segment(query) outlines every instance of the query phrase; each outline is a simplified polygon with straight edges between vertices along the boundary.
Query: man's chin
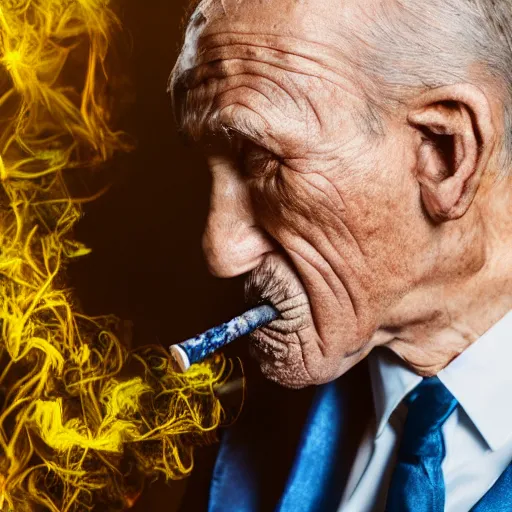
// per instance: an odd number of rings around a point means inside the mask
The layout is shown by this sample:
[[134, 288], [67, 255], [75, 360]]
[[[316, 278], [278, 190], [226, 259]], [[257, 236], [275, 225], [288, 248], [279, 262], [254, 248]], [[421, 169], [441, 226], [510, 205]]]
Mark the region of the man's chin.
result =
[[298, 347], [294, 345], [290, 346], [288, 357], [284, 360], [274, 356], [267, 351], [263, 351], [253, 344], [250, 349], [251, 356], [258, 361], [262, 373], [264, 377], [284, 387], [298, 389], [310, 386], [316, 384], [307, 371], [301, 358], [293, 357]]
[[[366, 357], [370, 350], [369, 343], [363, 344], [358, 351], [347, 352], [343, 355], [327, 357], [321, 351], [317, 341], [311, 341], [307, 345], [310, 350], [305, 354], [303, 350], [304, 343], [296, 339], [286, 344], [287, 350], [284, 354], [272, 344], [252, 342], [250, 346], [250, 354], [259, 364], [260, 369], [264, 377], [285, 387], [297, 389], [315, 385], [321, 385], [337, 379]], [[312, 346], [319, 347], [313, 351]]]

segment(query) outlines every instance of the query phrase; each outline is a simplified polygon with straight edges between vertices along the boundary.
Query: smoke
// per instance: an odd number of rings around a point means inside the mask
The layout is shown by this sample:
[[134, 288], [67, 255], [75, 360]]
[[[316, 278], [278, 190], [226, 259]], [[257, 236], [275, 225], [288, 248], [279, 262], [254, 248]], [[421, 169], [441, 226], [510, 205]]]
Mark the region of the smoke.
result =
[[219, 356], [210, 364], [195, 365], [185, 376], [173, 372], [168, 353], [160, 346], [149, 346], [130, 353], [117, 335], [117, 320], [110, 316], [91, 318], [81, 312], [65, 280], [65, 269], [70, 260], [87, 254], [90, 250], [73, 237], [73, 227], [80, 218], [83, 199], [75, 198], [68, 189], [74, 173], [96, 167], [117, 152], [131, 149], [127, 136], [110, 128], [111, 113], [106, 64], [110, 40], [121, 26], [106, 0], [0, 0], [0, 461], [0, 510], [69, 512], [99, 509], [120, 510], [130, 506], [141, 490], [145, 476], [163, 474], [167, 478], [182, 478], [193, 469], [193, 445], [210, 441], [217, 426], [226, 418], [214, 391], [229, 378], [231, 365]]

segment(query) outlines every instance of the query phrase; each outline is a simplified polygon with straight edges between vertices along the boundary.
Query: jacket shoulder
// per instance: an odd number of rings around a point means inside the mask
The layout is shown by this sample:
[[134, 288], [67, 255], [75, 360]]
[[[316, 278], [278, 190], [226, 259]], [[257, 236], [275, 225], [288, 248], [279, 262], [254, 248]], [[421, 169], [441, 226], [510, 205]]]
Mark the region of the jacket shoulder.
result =
[[[195, 469], [189, 479], [180, 512], [207, 512], [213, 473], [219, 452], [228, 449], [237, 453], [237, 465], [232, 474], [232, 479], [253, 480], [258, 487], [259, 510], [272, 510], [280, 498], [292, 467], [304, 424], [308, 415], [317, 388], [312, 387], [301, 390], [286, 389], [263, 378], [259, 372], [248, 372], [247, 385], [247, 395], [242, 413], [234, 425], [220, 432], [220, 443], [197, 451]], [[348, 420], [349, 428], [344, 429], [347, 464], [355, 454], [361, 435], [368, 420], [371, 398], [367, 368], [366, 363], [361, 363], [335, 382], [344, 396], [349, 416]]]

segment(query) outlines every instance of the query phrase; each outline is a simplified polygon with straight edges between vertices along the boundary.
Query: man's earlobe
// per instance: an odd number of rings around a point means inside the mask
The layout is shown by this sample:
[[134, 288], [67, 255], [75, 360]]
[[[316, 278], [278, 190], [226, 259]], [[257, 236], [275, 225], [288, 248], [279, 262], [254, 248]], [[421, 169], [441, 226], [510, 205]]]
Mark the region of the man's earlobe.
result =
[[434, 221], [439, 222], [456, 219], [464, 215], [473, 201], [496, 142], [496, 131], [493, 123], [491, 106], [482, 90], [469, 84], [458, 84], [434, 89], [421, 96], [408, 116], [408, 122], [421, 131], [422, 141], [418, 149], [417, 170], [417, 179], [420, 184], [423, 203], [428, 213]]

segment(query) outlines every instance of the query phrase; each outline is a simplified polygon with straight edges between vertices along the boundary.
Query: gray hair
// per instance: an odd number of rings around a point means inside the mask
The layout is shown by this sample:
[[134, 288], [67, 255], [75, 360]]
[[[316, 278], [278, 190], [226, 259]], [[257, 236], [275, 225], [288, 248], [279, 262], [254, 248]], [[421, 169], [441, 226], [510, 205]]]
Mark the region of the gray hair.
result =
[[499, 93], [503, 101], [503, 109], [505, 134], [502, 143], [499, 165], [503, 170], [510, 168], [512, 161], [512, 0], [391, 0], [382, 2], [375, 12], [366, 13], [370, 21], [364, 24], [363, 35], [364, 44], [361, 49], [364, 71], [372, 84], [367, 92], [373, 106], [381, 114], [389, 111], [392, 106], [404, 102], [411, 92], [461, 82], [472, 82], [476, 85], [491, 86], [491, 93]]

